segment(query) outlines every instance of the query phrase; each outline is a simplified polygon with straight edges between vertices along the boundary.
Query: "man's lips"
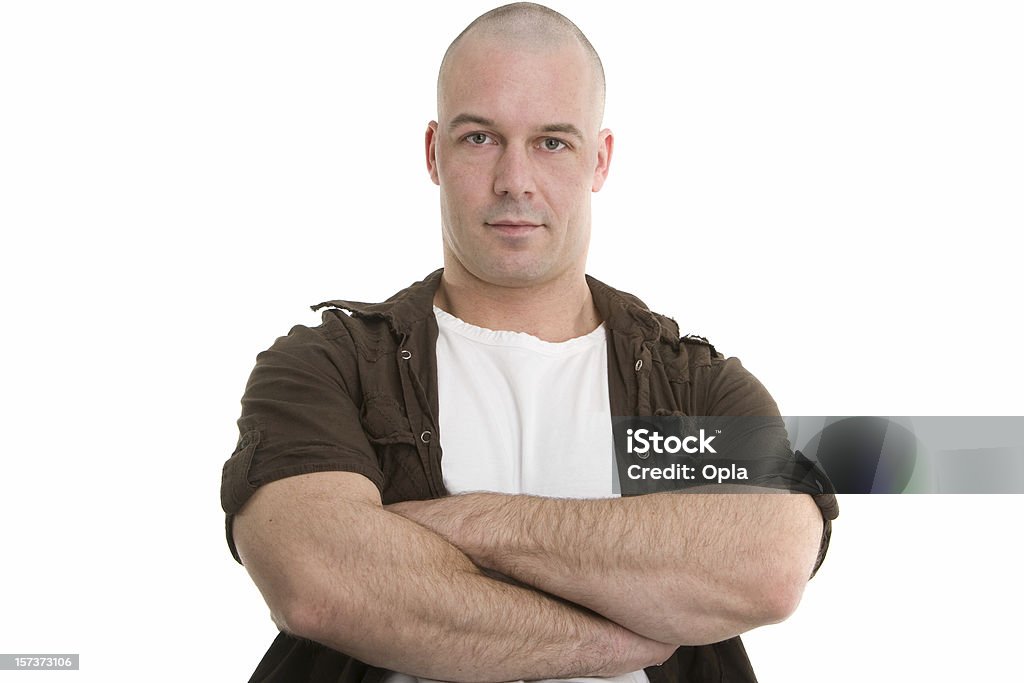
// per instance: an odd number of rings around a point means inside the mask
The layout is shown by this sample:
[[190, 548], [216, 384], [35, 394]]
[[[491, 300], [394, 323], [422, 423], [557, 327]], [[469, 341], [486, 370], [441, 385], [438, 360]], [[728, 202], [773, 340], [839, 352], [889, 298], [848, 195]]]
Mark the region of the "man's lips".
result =
[[506, 236], [520, 236], [528, 234], [541, 227], [544, 224], [518, 220], [512, 220], [498, 219], [493, 221], [489, 221], [485, 223], [486, 226]]

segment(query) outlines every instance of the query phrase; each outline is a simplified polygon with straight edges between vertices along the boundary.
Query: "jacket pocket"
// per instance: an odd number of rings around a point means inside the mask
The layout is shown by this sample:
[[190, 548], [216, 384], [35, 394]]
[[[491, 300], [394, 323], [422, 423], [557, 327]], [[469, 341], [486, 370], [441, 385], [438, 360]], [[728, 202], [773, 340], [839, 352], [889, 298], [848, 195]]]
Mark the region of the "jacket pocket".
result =
[[365, 397], [360, 416], [360, 420], [367, 438], [375, 448], [393, 444], [415, 444], [409, 421], [396, 400], [383, 394], [371, 394]]
[[367, 438], [375, 453], [384, 478], [382, 497], [385, 504], [401, 500], [418, 499], [429, 496], [429, 487], [425, 466], [421, 459], [416, 436], [413, 432], [408, 417], [399, 403], [388, 394], [367, 394], [364, 399], [360, 415], [360, 420]]

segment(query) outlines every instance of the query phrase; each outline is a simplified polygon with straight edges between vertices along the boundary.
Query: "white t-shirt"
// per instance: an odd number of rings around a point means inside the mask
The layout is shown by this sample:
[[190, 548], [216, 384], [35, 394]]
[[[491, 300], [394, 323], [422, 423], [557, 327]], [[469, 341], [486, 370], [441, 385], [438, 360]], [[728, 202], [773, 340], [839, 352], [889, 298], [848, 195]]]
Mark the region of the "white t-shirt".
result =
[[607, 342], [603, 324], [589, 334], [563, 342], [547, 342], [526, 333], [490, 330], [473, 326], [435, 307], [439, 330], [437, 353], [442, 476], [450, 493], [484, 490], [504, 493], [583, 498], [612, 496], [614, 455], [608, 391]]
[[[603, 324], [589, 334], [560, 343], [547, 342], [526, 333], [490, 330], [473, 326], [435, 307], [438, 325], [437, 356], [442, 473], [445, 485], [451, 494], [480, 491], [576, 498], [613, 496], [614, 449], [609, 406], [606, 332]], [[643, 670], [611, 678], [582, 678], [566, 680], [606, 683], [649, 683]], [[401, 674], [389, 674], [384, 683], [417, 683], [415, 678]]]

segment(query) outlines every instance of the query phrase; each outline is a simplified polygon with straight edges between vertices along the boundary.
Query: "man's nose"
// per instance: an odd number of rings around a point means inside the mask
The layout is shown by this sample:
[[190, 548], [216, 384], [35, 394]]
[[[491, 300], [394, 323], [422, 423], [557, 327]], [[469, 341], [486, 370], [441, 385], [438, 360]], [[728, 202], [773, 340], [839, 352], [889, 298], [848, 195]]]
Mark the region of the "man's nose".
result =
[[519, 196], [535, 192], [532, 163], [528, 150], [515, 146], [506, 146], [503, 150], [495, 169], [494, 192], [500, 195]]

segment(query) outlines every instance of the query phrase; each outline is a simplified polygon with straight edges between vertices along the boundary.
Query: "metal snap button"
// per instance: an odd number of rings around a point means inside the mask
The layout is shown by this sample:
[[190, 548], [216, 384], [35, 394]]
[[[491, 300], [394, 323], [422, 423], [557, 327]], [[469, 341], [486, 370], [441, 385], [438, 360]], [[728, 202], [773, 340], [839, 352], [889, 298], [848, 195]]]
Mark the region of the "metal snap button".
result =
[[405, 349], [404, 348], [401, 352], [401, 357], [406, 360], [410, 359], [412, 355], [410, 351]]
[[423, 443], [429, 443], [431, 439], [432, 435], [429, 430], [426, 430], [421, 433], [420, 438]]
[[642, 359], [638, 359], [635, 365], [635, 369], [636, 371], [640, 371], [643, 366], [643, 362]]

